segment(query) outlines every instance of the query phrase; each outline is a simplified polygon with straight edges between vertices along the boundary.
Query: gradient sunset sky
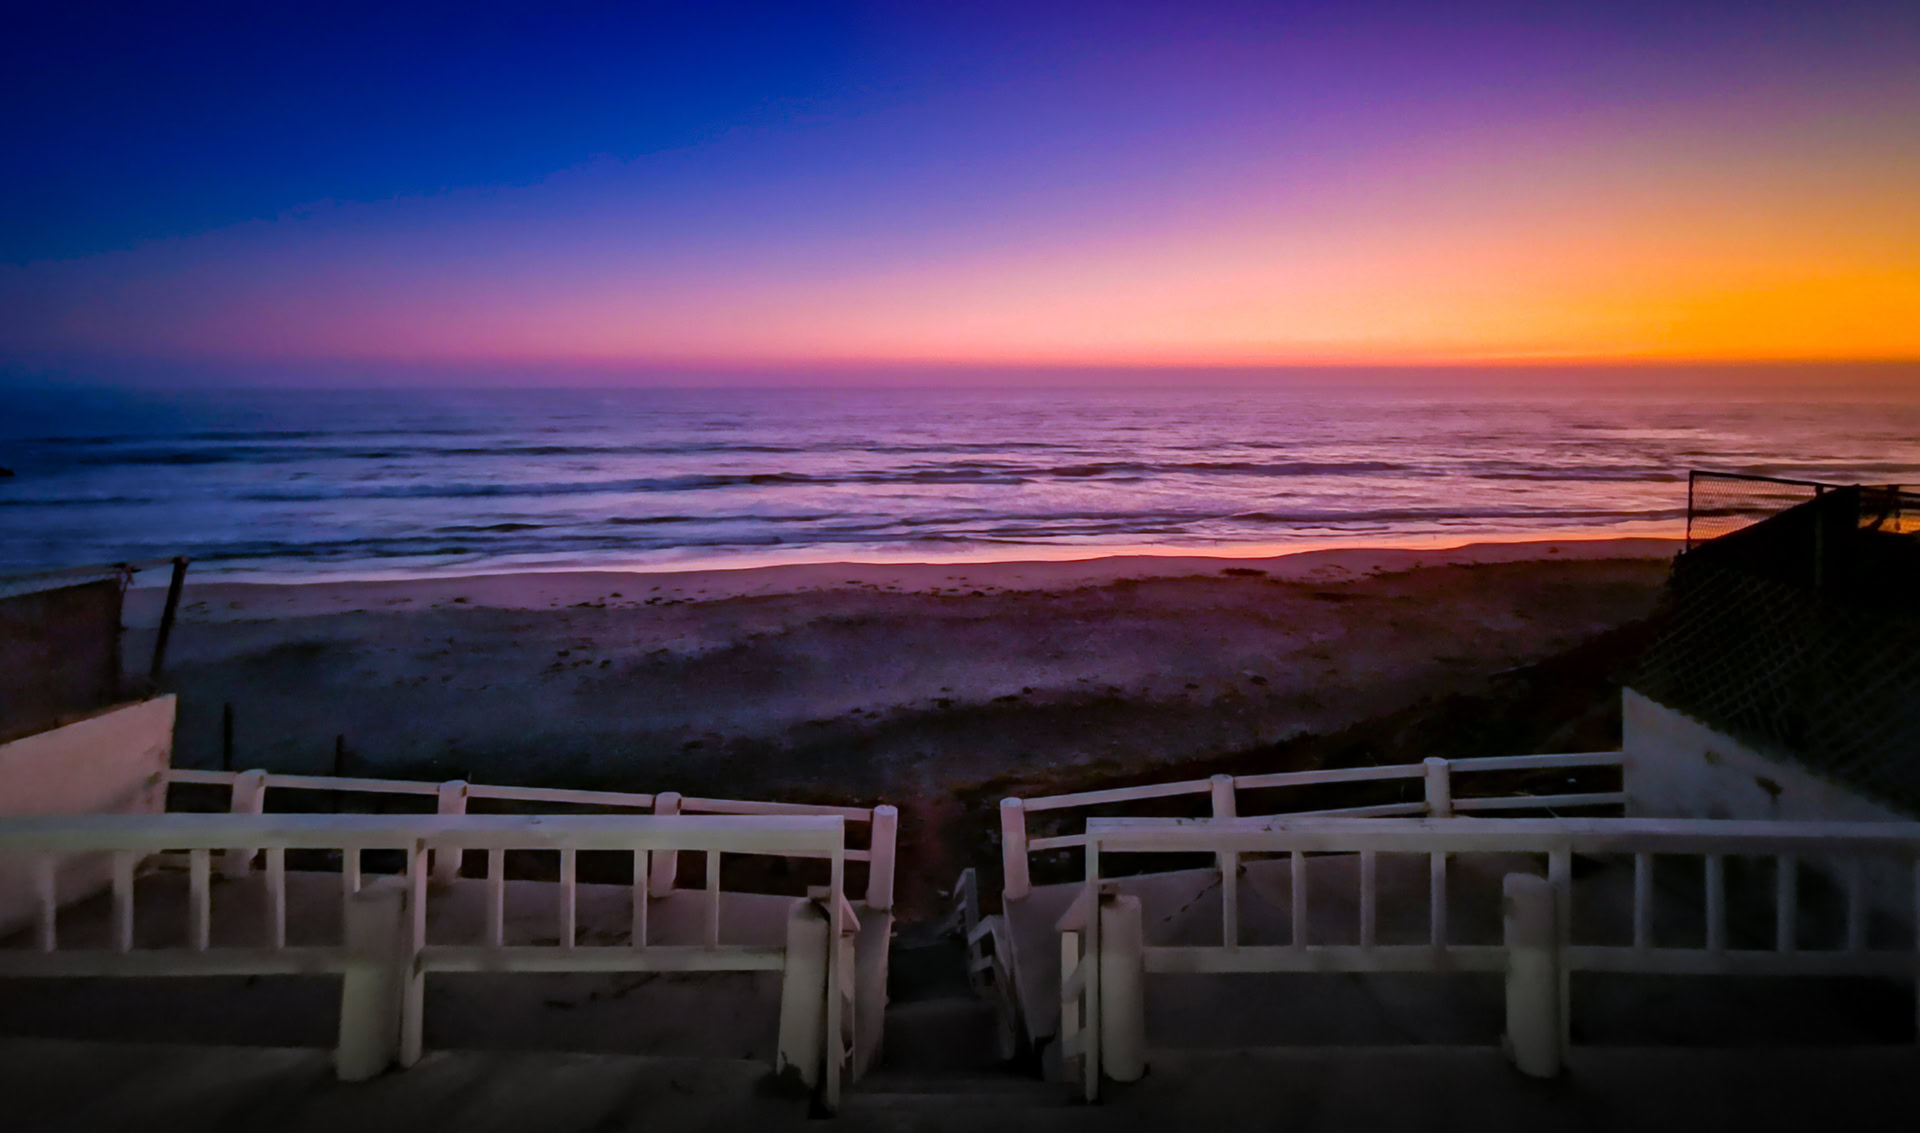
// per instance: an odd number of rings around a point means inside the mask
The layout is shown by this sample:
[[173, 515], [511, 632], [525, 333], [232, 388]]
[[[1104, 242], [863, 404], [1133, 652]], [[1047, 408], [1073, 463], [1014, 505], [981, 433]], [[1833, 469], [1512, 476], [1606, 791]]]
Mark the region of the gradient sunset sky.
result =
[[465, 373], [609, 374], [642, 383], [716, 372], [771, 374], [900, 367], [1380, 365], [1564, 360], [1920, 360], [1920, 3], [1054, 4], [1013, 4], [583, 6], [39, 5], [14, 15], [0, 46], [7, 128], [0, 152], [0, 376], [265, 375], [268, 381], [359, 373], [446, 381]]

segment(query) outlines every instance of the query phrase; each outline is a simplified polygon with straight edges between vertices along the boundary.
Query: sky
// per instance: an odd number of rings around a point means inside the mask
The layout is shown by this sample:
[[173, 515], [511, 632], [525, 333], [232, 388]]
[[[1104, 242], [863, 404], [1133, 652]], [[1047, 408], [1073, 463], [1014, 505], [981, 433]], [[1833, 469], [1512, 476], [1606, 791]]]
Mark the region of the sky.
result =
[[693, 376], [1339, 366], [1920, 361], [1920, 11], [1908, 0], [1857, 3], [1059, 4], [372, 5], [32, 5], [0, 41], [0, 379], [458, 382], [479, 377], [667, 383]]

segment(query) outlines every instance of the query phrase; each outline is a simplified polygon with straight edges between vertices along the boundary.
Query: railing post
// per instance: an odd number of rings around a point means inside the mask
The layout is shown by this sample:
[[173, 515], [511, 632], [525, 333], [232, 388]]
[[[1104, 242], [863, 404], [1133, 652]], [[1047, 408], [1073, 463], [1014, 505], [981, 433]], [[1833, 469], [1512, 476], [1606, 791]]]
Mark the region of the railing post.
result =
[[1081, 1032], [1083, 993], [1069, 993], [1069, 987], [1081, 963], [1080, 932], [1064, 929], [1060, 934], [1060, 998], [1059, 1047], [1063, 1055], [1060, 1066], [1060, 1073], [1070, 1081], [1075, 1068], [1071, 1060], [1076, 1057], [1088, 1057], [1084, 1050], [1078, 1055], [1070, 1053]]
[[883, 804], [873, 807], [870, 829], [868, 878], [866, 900], [868, 907], [875, 910], [890, 910], [893, 902], [898, 813], [894, 806]]
[[342, 983], [338, 1038], [334, 1058], [337, 1076], [343, 1081], [362, 1081], [381, 1074], [398, 1059], [400, 1053], [403, 1003], [411, 966], [408, 944], [409, 887], [404, 878], [380, 878], [345, 898], [345, 941], [350, 957]]
[[1450, 781], [1449, 762], [1444, 758], [1430, 757], [1423, 760], [1427, 812], [1430, 817], [1452, 817], [1454, 812]]
[[1233, 776], [1218, 773], [1210, 778], [1210, 787], [1213, 817], [1220, 818], [1238, 817]]
[[1100, 843], [1089, 832], [1084, 851], [1086, 882], [1084, 894], [1089, 909], [1085, 924], [1083, 999], [1085, 1013], [1082, 1021], [1084, 1057], [1081, 1066], [1083, 1099], [1090, 1103], [1098, 1099], [1102, 1062], [1100, 1047], [1104, 1028], [1102, 1022], [1102, 976], [1100, 959], [1103, 949], [1101, 938], [1102, 917], [1100, 911]]
[[[676, 886], [679, 853], [673, 849], [663, 849], [651, 853], [649, 889], [653, 897], [664, 897], [672, 893]], [[680, 813], [682, 796], [679, 792], [662, 792], [655, 796], [653, 814], [658, 815], [676, 815]]]
[[[448, 885], [459, 878], [465, 850], [448, 848], [432, 851], [430, 878], [435, 885]], [[463, 815], [467, 813], [469, 786], [467, 782], [455, 780], [442, 783], [438, 788], [436, 813], [440, 815]]]
[[[1239, 854], [1231, 850], [1217, 853], [1217, 867], [1222, 875], [1223, 895], [1223, 935], [1226, 946], [1230, 948], [1238, 947], [1238, 898], [1237, 881]], [[1213, 818], [1235, 818], [1237, 813], [1234, 779], [1231, 775], [1219, 774], [1209, 778]]]
[[407, 893], [401, 950], [401, 987], [399, 1065], [406, 1069], [417, 1063], [424, 1053], [424, 972], [416, 962], [425, 944], [429, 859], [424, 841], [417, 841], [408, 851], [406, 881]]
[[776, 1074], [797, 1079], [808, 1090], [818, 1087], [827, 1052], [826, 1018], [829, 923], [825, 911], [812, 901], [796, 901], [788, 916], [779, 1017]]
[[1003, 864], [1003, 900], [1018, 900], [1027, 897], [1031, 890], [1028, 859], [1026, 818], [1024, 804], [1020, 798], [1009, 797], [1001, 799], [1000, 808]]
[[[234, 814], [263, 814], [267, 772], [257, 769], [240, 773], [233, 780], [230, 797], [230, 812]], [[238, 878], [246, 876], [258, 851], [257, 846], [226, 849], [221, 858], [220, 871], [226, 878]]]
[[1549, 881], [1534, 874], [1512, 873], [1503, 878], [1504, 917], [1503, 936], [1507, 957], [1505, 1049], [1517, 1068], [1529, 1077], [1548, 1078], [1559, 1075], [1563, 1060], [1560, 979], [1561, 960], [1555, 887]]
[[1106, 1077], [1122, 1082], [1136, 1081], [1145, 1074], [1144, 946], [1141, 902], [1137, 896], [1120, 896], [1104, 898], [1098, 913], [1102, 923], [1099, 938], [1101, 1061]]

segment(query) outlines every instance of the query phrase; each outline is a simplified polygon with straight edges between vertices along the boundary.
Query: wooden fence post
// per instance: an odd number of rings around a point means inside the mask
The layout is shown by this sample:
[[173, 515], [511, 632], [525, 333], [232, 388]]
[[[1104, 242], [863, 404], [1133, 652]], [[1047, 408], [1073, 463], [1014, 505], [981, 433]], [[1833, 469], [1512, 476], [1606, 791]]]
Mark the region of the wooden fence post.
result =
[[1430, 756], [1423, 761], [1427, 812], [1430, 817], [1452, 817], [1454, 812], [1448, 760]]
[[[432, 851], [430, 880], [437, 885], [448, 885], [458, 879], [463, 862], [464, 851], [459, 849], [440, 849]], [[440, 783], [437, 795], [437, 815], [463, 815], [467, 813], [469, 783], [459, 780]]]
[[[230, 813], [257, 815], [263, 813], [267, 772], [257, 769], [241, 773], [233, 780], [230, 797]], [[257, 847], [228, 848], [221, 857], [220, 871], [225, 878], [238, 878], [246, 876], [258, 851]]]
[[[1238, 875], [1239, 853], [1232, 851], [1222, 851], [1217, 854], [1216, 863], [1222, 878], [1223, 943], [1229, 948], [1237, 948], [1239, 941]], [[1213, 818], [1237, 818], [1237, 809], [1234, 779], [1231, 775], [1220, 774], [1210, 777], [1210, 787]]]
[[184, 555], [173, 559], [169, 585], [157, 634], [149, 672], [149, 685], [156, 685], [163, 671], [165, 657], [173, 627], [175, 623], [189, 561]]
[[[678, 850], [669, 848], [655, 851], [651, 854], [649, 889], [652, 896], [663, 897], [673, 892], [677, 884]], [[682, 796], [679, 792], [662, 792], [655, 796], [653, 814], [658, 815], [676, 815], [680, 813]]]
[[411, 958], [406, 955], [409, 886], [403, 878], [382, 878], [368, 884], [345, 899], [345, 943], [353, 955], [342, 981], [338, 1038], [334, 1058], [337, 1076], [343, 1081], [361, 1081], [377, 1076], [399, 1059], [402, 1007]]
[[828, 1049], [826, 1026], [827, 971], [829, 960], [829, 924], [825, 911], [814, 901], [795, 902], [787, 922], [775, 1068], [778, 1075], [793, 1077], [810, 1089], [819, 1085]]
[[868, 907], [875, 910], [890, 910], [893, 904], [898, 815], [897, 807], [881, 804], [873, 808], [870, 828], [868, 881], [866, 900]]
[[1517, 1068], [1529, 1077], [1548, 1078], [1559, 1075], [1563, 1057], [1563, 1029], [1560, 978], [1561, 961], [1555, 887], [1551, 882], [1534, 874], [1512, 873], [1503, 879], [1504, 916], [1503, 937], [1507, 957], [1505, 1049]]
[[1031, 891], [1028, 857], [1026, 819], [1024, 805], [1020, 798], [1009, 797], [1001, 799], [1000, 807], [1003, 866], [1003, 899], [1016, 900], [1025, 898]]
[[1104, 898], [1098, 913], [1102, 923], [1099, 938], [1101, 1061], [1105, 1076], [1119, 1082], [1134, 1082], [1145, 1074], [1144, 942], [1141, 901], [1137, 896], [1123, 895]]

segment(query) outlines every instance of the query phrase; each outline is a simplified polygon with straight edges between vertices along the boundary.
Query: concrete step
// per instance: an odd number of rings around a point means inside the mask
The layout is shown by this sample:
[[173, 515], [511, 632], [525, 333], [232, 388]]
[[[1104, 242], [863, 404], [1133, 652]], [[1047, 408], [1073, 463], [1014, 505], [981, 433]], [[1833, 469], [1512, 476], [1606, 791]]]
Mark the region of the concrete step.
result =
[[877, 1071], [843, 1095], [843, 1110], [868, 1111], [926, 1110], [936, 1112], [958, 1107], [1024, 1111], [1053, 1109], [1079, 1104], [1071, 1088], [1018, 1074], [950, 1073], [917, 1073]]
[[884, 1047], [877, 1074], [947, 1074], [967, 1072], [991, 1072], [1001, 1069], [999, 1026], [993, 1004], [970, 996], [947, 996], [890, 1005], [886, 1013]]

